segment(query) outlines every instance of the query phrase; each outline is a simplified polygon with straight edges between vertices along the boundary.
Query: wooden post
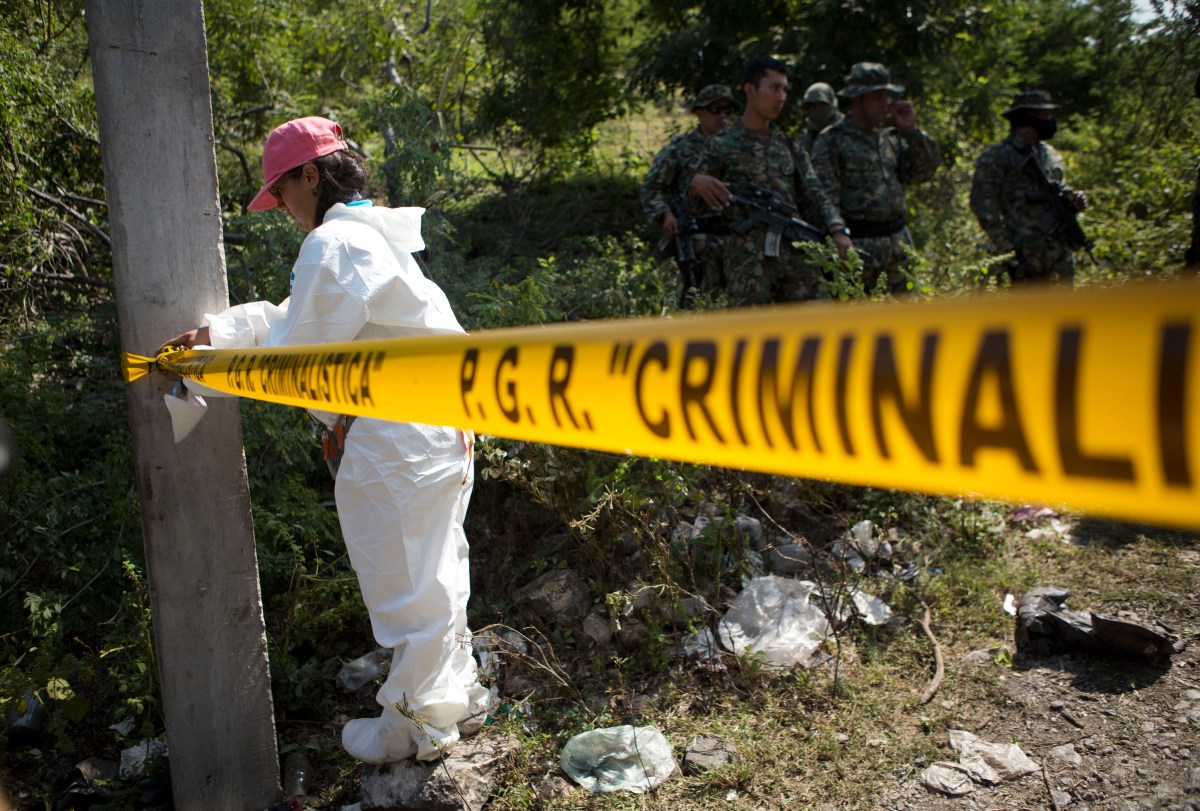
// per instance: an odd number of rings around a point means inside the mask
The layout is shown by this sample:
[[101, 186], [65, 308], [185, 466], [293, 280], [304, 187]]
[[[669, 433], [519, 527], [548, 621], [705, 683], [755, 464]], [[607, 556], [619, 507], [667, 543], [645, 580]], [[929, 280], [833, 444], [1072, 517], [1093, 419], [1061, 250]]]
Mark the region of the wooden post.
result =
[[[237, 400], [211, 398], [209, 412], [189, 437], [175, 445], [163, 396], [171, 384], [153, 374], [129, 386], [128, 401], [175, 808], [181, 811], [263, 809], [280, 800], [279, 774], [262, 609]], [[204, 313], [224, 310], [227, 299], [202, 0], [86, 0], [86, 15], [110, 221], [121, 342], [124, 350], [148, 356], [166, 339], [199, 323]]]

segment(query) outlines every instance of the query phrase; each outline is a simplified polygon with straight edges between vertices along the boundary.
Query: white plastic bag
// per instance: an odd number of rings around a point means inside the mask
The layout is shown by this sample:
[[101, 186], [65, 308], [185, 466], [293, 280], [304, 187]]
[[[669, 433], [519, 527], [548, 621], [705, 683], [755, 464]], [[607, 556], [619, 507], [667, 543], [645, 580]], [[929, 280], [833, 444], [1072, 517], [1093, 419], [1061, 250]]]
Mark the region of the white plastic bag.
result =
[[636, 727], [626, 725], [592, 730], [574, 736], [564, 746], [560, 755], [560, 765], [575, 782], [592, 792], [605, 793], [624, 790], [634, 793], [642, 793], [661, 785], [677, 768], [671, 745], [663, 735], [653, 726]]

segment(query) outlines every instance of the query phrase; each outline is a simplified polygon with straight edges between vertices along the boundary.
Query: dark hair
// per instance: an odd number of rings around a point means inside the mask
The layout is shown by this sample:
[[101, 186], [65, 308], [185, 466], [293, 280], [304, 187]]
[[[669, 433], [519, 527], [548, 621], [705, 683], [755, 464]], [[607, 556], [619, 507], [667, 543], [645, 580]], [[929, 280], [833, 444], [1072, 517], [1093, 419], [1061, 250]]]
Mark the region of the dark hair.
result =
[[786, 76], [788, 75], [788, 67], [784, 62], [769, 56], [761, 55], [751, 58], [745, 65], [742, 77], [742, 84], [751, 84], [757, 87], [761, 78], [765, 76], [771, 70], [777, 71]]
[[348, 150], [340, 150], [311, 160], [319, 172], [320, 187], [315, 220], [318, 225], [322, 222], [327, 211], [336, 203], [346, 203], [359, 198], [367, 182], [367, 174], [361, 158], [356, 154]]

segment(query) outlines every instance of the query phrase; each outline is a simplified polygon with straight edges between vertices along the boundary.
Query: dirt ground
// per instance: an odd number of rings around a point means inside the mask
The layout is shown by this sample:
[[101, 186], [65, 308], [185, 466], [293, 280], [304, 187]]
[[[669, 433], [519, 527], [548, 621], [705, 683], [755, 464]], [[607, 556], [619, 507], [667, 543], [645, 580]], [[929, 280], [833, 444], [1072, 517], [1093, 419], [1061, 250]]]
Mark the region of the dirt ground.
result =
[[[1161, 563], [1171, 570], [1168, 578], [1152, 578], [1114, 590], [1126, 594], [1137, 610], [1099, 611], [1168, 632], [1176, 641], [1172, 657], [1158, 665], [1086, 654], [1068, 654], [1045, 657], [1018, 656], [1010, 667], [998, 650], [953, 651], [947, 660], [948, 688], [933, 699], [954, 725], [992, 743], [1015, 743], [1043, 769], [1010, 782], [988, 787], [977, 785], [971, 794], [951, 798], [924, 787], [920, 776], [929, 763], [917, 763], [899, 773], [879, 797], [878, 808], [949, 810], [1070, 809], [1074, 811], [1130, 811], [1137, 809], [1200, 809], [1200, 601], [1195, 588], [1200, 570], [1200, 552], [1181, 544], [1167, 549]], [[959, 760], [947, 742], [941, 760]], [[1086, 601], [1071, 598], [1067, 607], [1083, 610]], [[1115, 569], [1126, 549], [1113, 549]], [[1094, 575], [1103, 583], [1105, 572]]]

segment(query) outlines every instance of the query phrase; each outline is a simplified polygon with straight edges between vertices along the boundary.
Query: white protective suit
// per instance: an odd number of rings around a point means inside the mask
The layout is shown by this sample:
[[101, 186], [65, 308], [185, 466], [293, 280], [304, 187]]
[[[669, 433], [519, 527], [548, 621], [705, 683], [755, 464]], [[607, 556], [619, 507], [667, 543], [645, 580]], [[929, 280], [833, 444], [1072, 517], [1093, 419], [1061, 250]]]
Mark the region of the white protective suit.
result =
[[[415, 755], [420, 759], [436, 759], [442, 749], [483, 724], [489, 695], [479, 683], [468, 637], [466, 606], [469, 594], [468, 546], [463, 524], [473, 484], [472, 435], [453, 428], [358, 418], [350, 428], [335, 485], [335, 498], [342, 531], [378, 643], [394, 650], [391, 670], [376, 699], [384, 708], [381, 717], [351, 720], [343, 730], [343, 745], [350, 754], [367, 763], [388, 763]], [[419, 231], [423, 208], [378, 208], [365, 201], [332, 206], [319, 227], [308, 233], [292, 271], [291, 296], [278, 306], [265, 302], [246, 303], [205, 318], [214, 348], [239, 348], [312, 344], [463, 332], [442, 290], [423, 275], [411, 253], [425, 248]], [[313, 411], [316, 417], [331, 427], [337, 415]]]

